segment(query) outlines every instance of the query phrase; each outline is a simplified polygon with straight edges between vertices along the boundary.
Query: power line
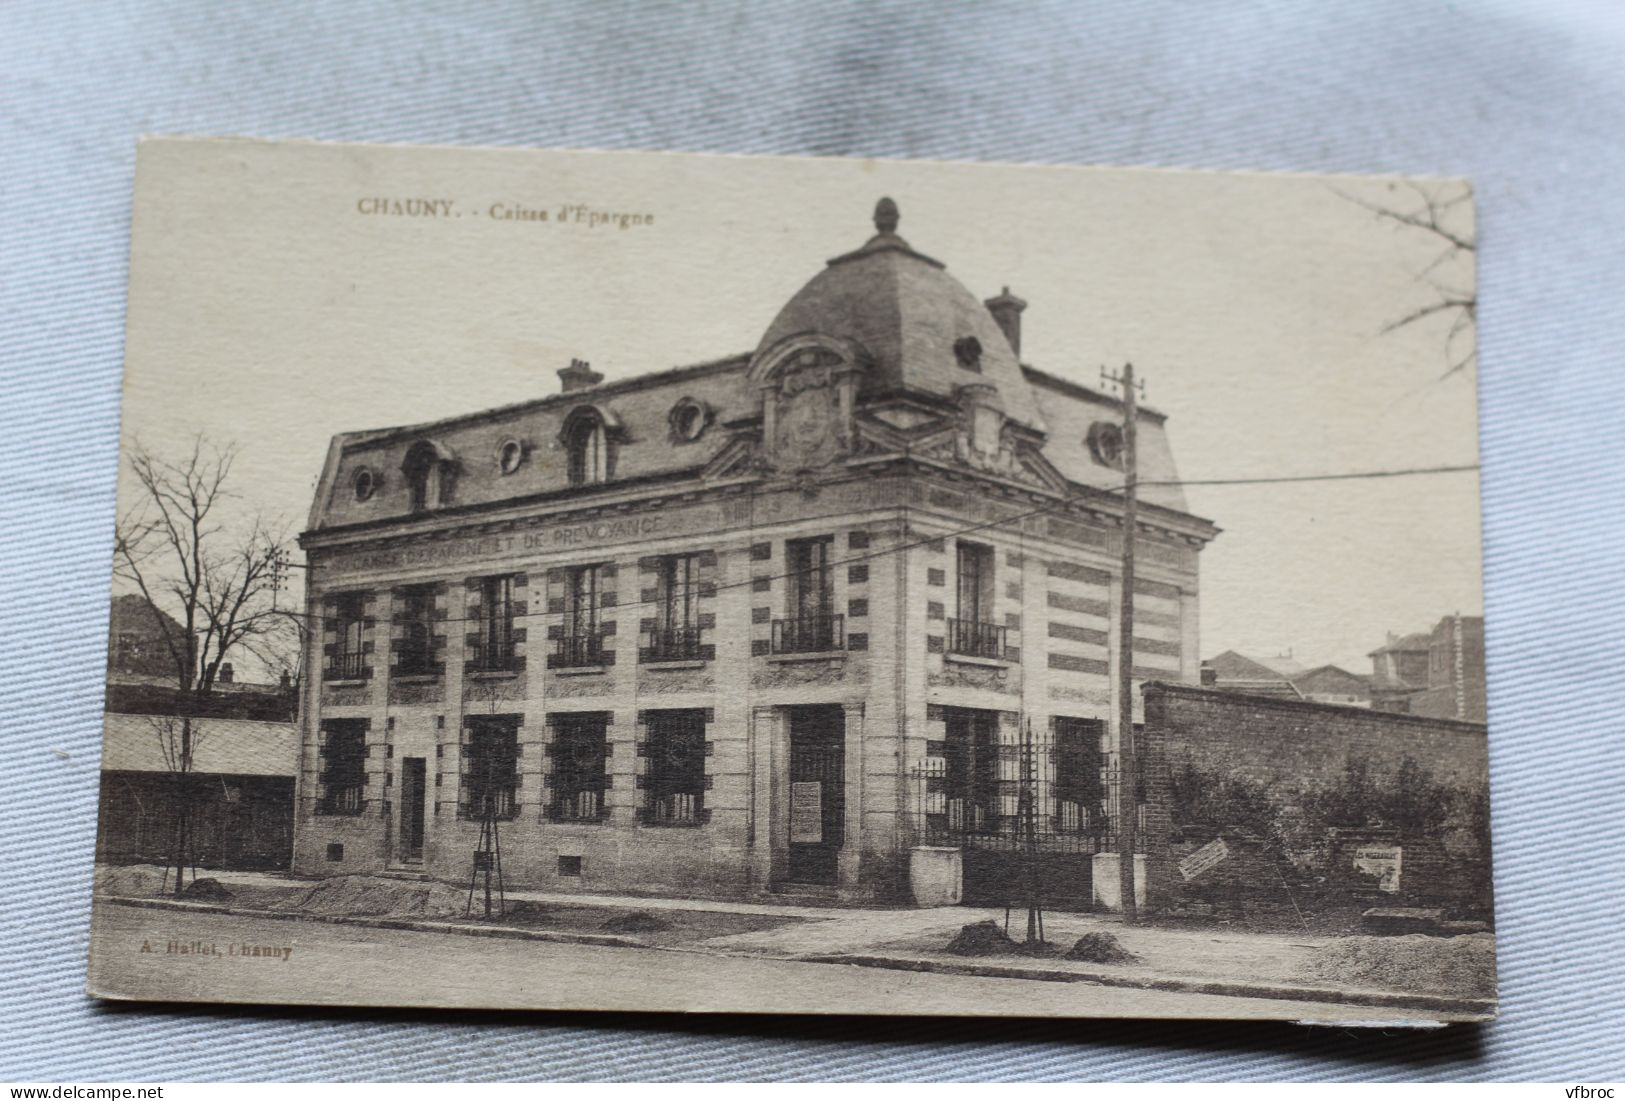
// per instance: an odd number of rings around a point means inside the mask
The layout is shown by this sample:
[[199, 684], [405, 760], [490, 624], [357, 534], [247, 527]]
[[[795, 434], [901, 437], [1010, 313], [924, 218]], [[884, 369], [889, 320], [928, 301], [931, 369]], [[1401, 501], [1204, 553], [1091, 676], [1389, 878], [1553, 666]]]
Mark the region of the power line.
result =
[[[995, 520], [987, 521], [889, 547], [832, 561], [820, 568], [829, 569], [871, 561], [933, 544], [944, 540], [1008, 525], [1084, 502], [1098, 492], [1113, 494], [1122, 492], [1123, 486], [1100, 488], [1093, 487], [1038, 507]], [[1467, 472], [1479, 470], [1479, 464], [1454, 465], [1277, 477], [1191, 480], [1138, 481], [1138, 486], [1218, 486], [1371, 479]], [[660, 600], [639, 600], [599, 609], [605, 611], [661, 606]], [[764, 578], [751, 577], [739, 581], [716, 585], [715, 592], [750, 586]], [[769, 581], [781, 581], [815, 572], [810, 569], [765, 575]], [[467, 623], [481, 621], [468, 617], [446, 618], [439, 623]], [[527, 615], [557, 615], [563, 617], [570, 613], [554, 613], [527, 610]], [[309, 612], [288, 614], [310, 616]]]
[[[1479, 464], [1469, 464], [1387, 470], [1335, 473], [1331, 474], [1224, 479], [1155, 481], [1149, 480], [1139, 480], [1138, 486], [1214, 486], [1291, 483], [1387, 478], [1420, 475], [1467, 472], [1480, 470]], [[1108, 492], [1119, 492], [1122, 487], [1116, 487]]]

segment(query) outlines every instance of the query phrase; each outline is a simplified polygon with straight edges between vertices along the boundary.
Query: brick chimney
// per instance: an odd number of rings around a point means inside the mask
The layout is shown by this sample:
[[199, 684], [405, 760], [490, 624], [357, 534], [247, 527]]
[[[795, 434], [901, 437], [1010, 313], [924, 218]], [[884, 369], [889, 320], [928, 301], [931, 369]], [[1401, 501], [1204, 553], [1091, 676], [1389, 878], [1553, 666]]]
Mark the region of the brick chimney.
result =
[[985, 301], [985, 305], [1004, 334], [1019, 361], [1021, 349], [1021, 315], [1027, 305], [1026, 301], [1012, 295], [1008, 286], [1004, 286], [1000, 295]]
[[603, 381], [603, 376], [599, 373], [592, 371], [588, 362], [577, 358], [572, 360], [570, 366], [557, 370], [563, 386], [563, 392], [569, 393], [595, 386]]
[[229, 684], [233, 683], [234, 677], [234, 670], [232, 662], [224, 662], [219, 667], [217, 675], [218, 682], [222, 684]]

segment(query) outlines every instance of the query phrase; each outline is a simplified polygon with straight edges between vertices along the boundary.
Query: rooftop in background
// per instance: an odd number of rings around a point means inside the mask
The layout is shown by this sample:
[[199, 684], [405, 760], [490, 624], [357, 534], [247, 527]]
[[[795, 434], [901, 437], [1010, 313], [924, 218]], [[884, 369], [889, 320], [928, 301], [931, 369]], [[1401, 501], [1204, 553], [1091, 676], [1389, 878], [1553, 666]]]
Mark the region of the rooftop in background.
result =
[[1385, 644], [1369, 652], [1368, 657], [1386, 653], [1405, 653], [1426, 652], [1430, 645], [1431, 633], [1424, 631], [1399, 636], [1390, 632]]
[[[105, 710], [128, 714], [179, 714], [181, 707], [175, 664], [167, 639], [177, 639], [183, 632], [182, 625], [138, 594], [123, 594], [113, 598], [110, 617]], [[277, 683], [237, 681], [232, 663], [225, 662], [208, 698], [190, 702], [193, 714], [292, 723], [297, 713], [297, 687], [288, 677]]]
[[1300, 699], [1353, 706], [1366, 706], [1370, 699], [1369, 679], [1330, 663], [1307, 670], [1289, 656], [1264, 659], [1251, 657], [1232, 650], [1219, 654], [1203, 663], [1203, 685], [1218, 690], [1288, 699]]

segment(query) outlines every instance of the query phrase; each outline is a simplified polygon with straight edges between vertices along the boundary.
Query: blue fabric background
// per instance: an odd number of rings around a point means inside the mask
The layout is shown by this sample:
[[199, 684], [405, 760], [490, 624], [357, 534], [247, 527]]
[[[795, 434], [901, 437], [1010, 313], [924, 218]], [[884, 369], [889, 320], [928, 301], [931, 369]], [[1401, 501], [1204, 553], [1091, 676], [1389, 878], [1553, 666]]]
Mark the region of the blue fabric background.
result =
[[[993, 1078], [1618, 1079], [1625, 1050], [1621, 893], [1625, 573], [1620, 416], [1625, 410], [1625, 17], [1617, 4], [1374, 2], [1135, 3], [1074, 5], [751, 4], [104, 4], [9, 0], [0, 10], [0, 601], [0, 709], [6, 763], [0, 904], [0, 1079], [20, 1080], [669, 1078], [838, 1079]], [[1504, 1015], [1494, 1026], [1421, 1035], [1302, 1029], [1284, 1025], [630, 1018], [605, 1016], [113, 1009], [82, 995], [94, 826], [130, 191], [135, 138], [144, 131], [365, 140], [1460, 174], [1476, 178], [1481, 207], [1481, 365], [1495, 832]]]

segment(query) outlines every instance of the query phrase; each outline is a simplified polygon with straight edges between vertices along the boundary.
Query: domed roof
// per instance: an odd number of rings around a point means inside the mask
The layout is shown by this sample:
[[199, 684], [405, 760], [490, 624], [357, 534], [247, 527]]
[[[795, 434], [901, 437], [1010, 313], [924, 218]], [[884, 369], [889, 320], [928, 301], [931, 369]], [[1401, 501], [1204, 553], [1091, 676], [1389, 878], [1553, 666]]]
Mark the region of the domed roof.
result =
[[[875, 213], [876, 234], [858, 250], [836, 257], [785, 304], [765, 333], [757, 349], [758, 357], [785, 339], [808, 332], [856, 341], [872, 356], [874, 366], [862, 383], [865, 394], [910, 389], [951, 398], [964, 385], [987, 384], [997, 389], [1007, 417], [1042, 431], [1045, 427], [1011, 344], [986, 307], [938, 261], [916, 251], [896, 231], [898, 211], [891, 199], [881, 199]], [[967, 357], [975, 362], [975, 369], [961, 364]]]

